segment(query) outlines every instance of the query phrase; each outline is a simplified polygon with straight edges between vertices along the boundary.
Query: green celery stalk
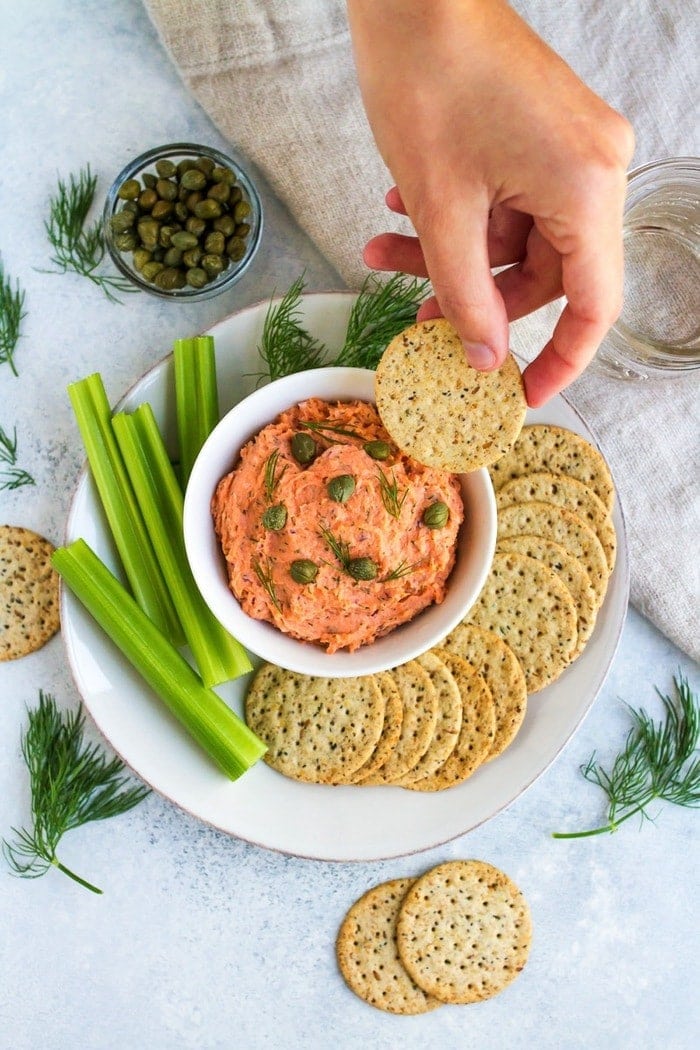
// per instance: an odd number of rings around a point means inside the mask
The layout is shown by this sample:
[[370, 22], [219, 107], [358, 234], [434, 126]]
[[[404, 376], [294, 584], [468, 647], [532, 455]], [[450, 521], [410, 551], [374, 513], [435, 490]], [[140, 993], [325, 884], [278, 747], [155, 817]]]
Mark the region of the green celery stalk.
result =
[[100, 375], [96, 373], [69, 385], [68, 392], [86, 451], [89, 465], [107, 518], [108, 523], [134, 597], [143, 610], [175, 645], [183, 644], [184, 638], [175, 609], [156, 557], [112, 429], [110, 408]]
[[66, 547], [58, 548], [51, 557], [53, 565], [73, 593], [189, 733], [230, 779], [235, 780], [252, 766], [266, 751], [266, 746], [214, 691], [205, 687], [189, 663], [147, 616], [132, 597], [101, 561], [84, 540], [78, 539]]
[[203, 599], [192, 574], [186, 554], [183, 533], [183, 496], [164, 444], [150, 404], [142, 404], [132, 414], [120, 413], [113, 417], [112, 426], [162, 571], [184, 632], [205, 686], [211, 687], [248, 672], [253, 668], [245, 649], [217, 620]]
[[219, 420], [219, 413], [214, 340], [210, 335], [176, 340], [174, 344], [174, 360], [177, 428], [180, 459], [180, 481], [184, 491], [195, 460], [204, 442]]

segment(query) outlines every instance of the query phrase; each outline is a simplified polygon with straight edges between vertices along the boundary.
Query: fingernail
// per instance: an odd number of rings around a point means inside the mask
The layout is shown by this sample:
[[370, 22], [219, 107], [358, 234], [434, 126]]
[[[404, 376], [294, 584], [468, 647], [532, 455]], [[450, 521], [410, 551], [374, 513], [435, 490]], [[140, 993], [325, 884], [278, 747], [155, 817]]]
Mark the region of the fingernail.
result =
[[487, 370], [493, 368], [496, 363], [496, 356], [493, 350], [488, 346], [484, 344], [464, 342], [463, 344], [469, 364], [476, 369], [481, 370]]

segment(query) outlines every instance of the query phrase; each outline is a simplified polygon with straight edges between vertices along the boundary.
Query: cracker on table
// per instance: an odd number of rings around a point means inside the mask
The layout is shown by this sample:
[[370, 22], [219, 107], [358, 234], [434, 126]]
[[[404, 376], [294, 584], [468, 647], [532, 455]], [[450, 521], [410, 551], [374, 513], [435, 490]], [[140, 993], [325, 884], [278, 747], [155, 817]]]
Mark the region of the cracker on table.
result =
[[569, 429], [549, 424], [532, 424], [523, 427], [521, 433], [511, 449], [497, 462], [491, 465], [490, 472], [495, 489], [499, 490], [511, 479], [536, 472], [544, 471], [571, 476], [589, 486], [601, 500], [610, 513], [614, 500], [614, 487], [610, 471], [602, 454], [584, 438]]
[[59, 602], [59, 578], [50, 561], [55, 547], [45, 538], [33, 531], [20, 526], [0, 525], [0, 661], [7, 661], [22, 657], [41, 648], [57, 631], [60, 625]]
[[605, 553], [598, 538], [591, 528], [578, 516], [562, 507], [538, 501], [530, 501], [501, 508], [498, 515], [497, 532], [497, 541], [517, 535], [536, 535], [560, 544], [584, 565], [599, 606], [604, 600], [610, 574]]
[[589, 486], [571, 477], [542, 471], [512, 479], [497, 491], [497, 505], [499, 510], [509, 505], [531, 501], [540, 501], [555, 504], [573, 512], [592, 528], [598, 537], [605, 553], [609, 571], [613, 571], [616, 555], [616, 537], [614, 525], [604, 504]]
[[514, 739], [525, 717], [527, 706], [527, 690], [523, 670], [515, 654], [502, 637], [487, 629], [462, 621], [441, 644], [441, 647], [466, 660], [484, 680], [492, 697], [495, 719], [495, 733], [490, 750], [485, 760], [489, 761], [502, 753]]
[[571, 661], [577, 640], [577, 618], [573, 600], [565, 585], [553, 571], [534, 559], [519, 554], [495, 553], [491, 571], [479, 596], [469, 614], [469, 621], [502, 636], [517, 657], [523, 669], [528, 693], [534, 693], [554, 681]]
[[441, 1005], [440, 1001], [429, 995], [413, 982], [401, 962], [396, 945], [395, 926], [400, 905], [406, 892], [413, 885], [414, 879], [400, 878], [384, 883], [371, 889], [352, 905], [341, 924], [336, 942], [336, 956], [341, 974], [352, 991], [370, 1005], [395, 1014], [412, 1015], [428, 1012]]
[[432, 774], [404, 785], [411, 790], [430, 792], [445, 790], [463, 782], [471, 776], [490, 753], [495, 733], [495, 715], [491, 695], [483, 679], [468, 662], [445, 649], [438, 648], [433, 650], [447, 665], [457, 681], [462, 697], [463, 712], [460, 732], [455, 746], [442, 766]]
[[389, 671], [397, 685], [403, 701], [403, 715], [399, 740], [386, 762], [373, 774], [359, 782], [365, 785], [377, 785], [391, 783], [403, 776], [413, 766], [427, 750], [434, 732], [438, 714], [437, 693], [427, 673], [415, 659]]
[[581, 562], [566, 550], [561, 544], [534, 535], [521, 535], [500, 539], [497, 545], [497, 551], [522, 554], [542, 562], [558, 575], [567, 588], [573, 599], [577, 617], [577, 642], [572, 654], [572, 661], [582, 652], [592, 633], [595, 625], [599, 604], [585, 568]]
[[528, 905], [521, 891], [504, 872], [485, 862], [472, 861], [452, 861], [439, 865], [416, 880], [408, 890], [400, 906], [396, 926], [396, 940], [401, 962], [415, 983], [436, 998], [447, 1003], [471, 1003], [492, 997], [508, 986], [524, 968], [528, 958], [532, 937], [532, 924]]
[[373, 676], [350, 678], [311, 677], [264, 663], [256, 673], [246, 695], [245, 711], [247, 724], [269, 747], [264, 759], [269, 765], [285, 775], [301, 781], [330, 784], [351, 782], [352, 775], [371, 755], [382, 731], [386, 701]]
[[490, 464], [501, 458], [516, 440], [524, 421], [527, 407], [521, 375], [515, 359], [509, 354], [500, 369], [488, 373], [475, 370], [468, 364], [463, 346], [453, 326], [444, 317], [416, 323], [397, 335], [388, 345], [377, 367], [375, 386], [377, 409], [384, 425], [392, 438], [404, 452], [423, 464], [450, 472], [465, 473]]
[[401, 733], [401, 726], [403, 718], [403, 704], [400, 692], [392, 676], [386, 672], [380, 672], [376, 677], [380, 688], [385, 697], [386, 703], [383, 728], [374, 750], [366, 762], [355, 771], [352, 776], [353, 783], [359, 782], [365, 778], [372, 775], [386, 762], [398, 743]]
[[400, 786], [404, 786], [436, 772], [444, 763], [456, 745], [460, 732], [463, 714], [462, 694], [454, 676], [444, 661], [434, 652], [427, 652], [416, 659], [426, 672], [437, 692], [438, 704], [438, 715], [433, 735], [426, 751], [412, 768], [394, 783]]

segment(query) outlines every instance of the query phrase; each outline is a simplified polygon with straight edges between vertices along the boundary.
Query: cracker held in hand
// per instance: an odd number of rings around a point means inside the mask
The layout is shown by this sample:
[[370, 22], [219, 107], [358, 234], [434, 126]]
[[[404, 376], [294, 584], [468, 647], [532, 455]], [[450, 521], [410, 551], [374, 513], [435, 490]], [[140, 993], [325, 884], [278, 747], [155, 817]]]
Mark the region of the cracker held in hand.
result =
[[50, 542], [35, 532], [19, 526], [1, 525], [0, 530], [0, 661], [7, 661], [22, 657], [41, 648], [59, 629], [59, 579], [50, 561], [54, 548]]
[[389, 343], [378, 365], [375, 386], [377, 408], [384, 425], [394, 441], [408, 455], [427, 466], [457, 473], [466, 473], [496, 462], [511, 448], [522, 428], [527, 408], [521, 375], [514, 358], [510, 354], [500, 369], [487, 373], [474, 369], [468, 364], [463, 346], [453, 326], [444, 318], [416, 323], [403, 331]]
[[453, 861], [439, 865], [417, 880], [408, 890], [401, 905], [396, 925], [396, 938], [399, 955], [408, 974], [425, 992], [446, 1003], [472, 1003], [492, 997], [508, 986], [522, 970], [528, 958], [532, 936], [532, 927], [529, 909], [521, 892], [505, 873], [482, 861]]
[[336, 951], [339, 968], [348, 986], [364, 1001], [378, 1008], [395, 1014], [412, 1015], [429, 1012], [442, 1004], [413, 982], [400, 961], [395, 938], [395, 927], [400, 905], [406, 892], [413, 885], [414, 879], [399, 878], [372, 888], [350, 908], [340, 928], [336, 943]]

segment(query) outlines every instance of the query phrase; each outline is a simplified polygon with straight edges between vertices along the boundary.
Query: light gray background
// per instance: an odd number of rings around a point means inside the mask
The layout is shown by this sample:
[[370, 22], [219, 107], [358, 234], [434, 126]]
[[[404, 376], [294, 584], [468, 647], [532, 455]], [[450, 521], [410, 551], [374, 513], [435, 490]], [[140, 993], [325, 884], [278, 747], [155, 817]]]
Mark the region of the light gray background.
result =
[[[621, 699], [655, 709], [654, 683], [667, 690], [679, 666], [698, 684], [697, 668], [633, 611], [608, 679], [582, 729], [553, 766], [508, 810], [455, 843], [417, 856], [375, 864], [341, 865], [295, 860], [219, 835], [154, 795], [128, 815], [69, 834], [60, 849], [63, 861], [105, 889], [97, 898], [54, 872], [33, 883], [14, 879], [0, 866], [0, 1047], [110, 1050], [242, 1047], [453, 1048], [549, 1047], [684, 1048], [694, 1045], [700, 1019], [696, 986], [698, 953], [696, 816], [667, 806], [655, 826], [629, 825], [614, 836], [569, 843], [550, 839], [552, 830], [588, 826], [604, 816], [603, 798], [577, 771], [595, 748], [603, 759], [614, 755], [629, 725]], [[37, 487], [0, 493], [0, 521], [29, 526], [60, 542], [71, 493], [83, 456], [65, 392], [66, 384], [96, 369], [102, 372], [112, 402], [169, 349], [175, 336], [197, 332], [241, 306], [283, 291], [305, 269], [309, 290], [340, 287], [338, 278], [263, 186], [267, 222], [263, 246], [252, 270], [234, 290], [207, 303], [180, 306], [141, 295], [115, 307], [85, 280], [40, 274], [48, 259], [42, 223], [54, 181], [89, 162], [99, 177], [99, 195], [128, 158], [157, 143], [183, 139], [227, 146], [181, 86], [138, 0], [35, 0], [18, 4], [0, 1], [0, 249], [7, 271], [23, 280], [28, 315], [16, 357], [20, 378], [0, 365], [0, 426], [18, 429], [20, 464], [36, 477]], [[406, 1019], [381, 1014], [358, 1001], [338, 977], [334, 956], [335, 932], [348, 906], [369, 886], [388, 878], [414, 874], [450, 857], [477, 857], [500, 866], [520, 884], [531, 905], [536, 935], [528, 967], [511, 988], [492, 1001]], [[0, 667], [0, 836], [28, 818], [28, 786], [19, 746], [26, 705], [35, 705], [40, 687], [71, 708], [77, 701], [59, 635], [38, 653]]]

